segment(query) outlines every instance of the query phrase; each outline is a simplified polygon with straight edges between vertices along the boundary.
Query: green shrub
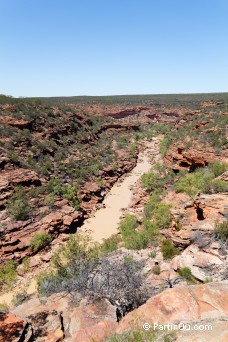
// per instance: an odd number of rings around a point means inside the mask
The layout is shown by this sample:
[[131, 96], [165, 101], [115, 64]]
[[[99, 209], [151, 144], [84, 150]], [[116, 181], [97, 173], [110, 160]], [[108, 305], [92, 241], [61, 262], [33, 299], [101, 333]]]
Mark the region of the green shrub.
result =
[[178, 269], [178, 273], [188, 281], [191, 282], [195, 283], [196, 281], [195, 277], [193, 276], [190, 268], [186, 267], [183, 268], [179, 270]]
[[162, 156], [163, 157], [164, 157], [168, 149], [172, 142], [172, 139], [168, 136], [166, 136], [162, 141], [160, 145], [160, 152]]
[[29, 217], [31, 210], [31, 208], [27, 200], [25, 192], [23, 188], [21, 187], [17, 187], [19, 188], [16, 188], [15, 192], [12, 197], [9, 203], [8, 204], [8, 209], [9, 213], [13, 216], [15, 220], [27, 220]]
[[137, 220], [135, 216], [133, 215], [127, 215], [120, 225], [120, 232], [121, 232], [124, 244], [127, 249], [139, 250], [144, 249], [147, 247], [153, 235], [155, 235], [154, 228], [154, 226], [149, 227], [149, 220], [148, 223], [144, 222], [144, 229], [141, 231], [137, 232], [136, 230], [138, 223], [137, 225]]
[[49, 174], [52, 170], [53, 166], [52, 163], [51, 163], [48, 161], [44, 163], [43, 164], [40, 168], [40, 173], [45, 176]]
[[118, 246], [118, 244], [121, 240], [120, 236], [115, 234], [114, 234], [108, 238], [103, 240], [103, 242], [101, 246], [101, 251], [105, 254], [107, 254], [115, 250], [117, 250]]
[[161, 249], [164, 259], [170, 259], [179, 253], [178, 252], [178, 251], [171, 240], [169, 239], [165, 239], [167, 240], [163, 240]]
[[123, 237], [124, 244], [127, 249], [135, 250], [139, 250], [144, 249], [148, 246], [148, 239], [147, 235], [143, 232], [135, 232], [131, 234], [131, 235]]
[[23, 258], [22, 262], [23, 268], [23, 270], [26, 274], [28, 272], [30, 268], [29, 267], [29, 262], [30, 258], [29, 257], [24, 257], [26, 258]]
[[135, 143], [131, 145], [130, 150], [130, 158], [132, 158], [137, 150], [138, 149], [138, 145]]
[[208, 167], [204, 168], [197, 169], [195, 172], [186, 174], [180, 176], [178, 180], [175, 184], [175, 190], [178, 192], [185, 192], [191, 197], [195, 196], [199, 192], [207, 193], [214, 192], [224, 192], [228, 191], [227, 181], [219, 180], [213, 178], [217, 177], [227, 170], [227, 165], [219, 162], [216, 162], [209, 165]]
[[213, 173], [215, 177], [217, 177], [224, 173], [224, 172], [228, 170], [228, 165], [217, 161], [209, 165], [209, 167]]
[[221, 240], [223, 241], [227, 241], [228, 239], [228, 223], [226, 220], [225, 222], [217, 223], [215, 229], [215, 236]]
[[72, 272], [71, 268], [69, 271], [68, 265], [73, 264], [79, 260], [90, 261], [98, 258], [100, 253], [100, 246], [92, 241], [90, 237], [77, 234], [73, 236], [70, 236], [66, 244], [60, 248], [60, 250], [53, 257], [52, 261], [54, 268], [58, 274], [63, 274], [68, 276], [72, 276], [77, 273], [78, 267], [80, 265], [76, 264], [74, 266], [75, 268]]
[[160, 198], [161, 192], [157, 190], [151, 194], [149, 199], [144, 208], [144, 214], [147, 219], [151, 219], [152, 217], [152, 213], [155, 208], [160, 201]]
[[213, 282], [213, 278], [209, 277], [210, 278], [206, 278], [204, 281], [204, 285], [205, 284], [212, 282]]
[[15, 281], [17, 274], [17, 268], [18, 264], [14, 261], [10, 260], [9, 261], [5, 261], [7, 262], [2, 266], [0, 268], [0, 288], [7, 286], [11, 287]]
[[135, 230], [137, 227], [137, 220], [135, 216], [133, 215], [128, 214], [122, 221], [120, 224], [120, 230], [124, 238], [135, 232]]
[[48, 183], [46, 187], [46, 189], [49, 194], [46, 199], [48, 205], [52, 205], [56, 196], [61, 196], [68, 200], [72, 202], [75, 210], [79, 210], [80, 202], [78, 198], [77, 193], [78, 187], [75, 185], [70, 185], [62, 184], [60, 180], [58, 179], [51, 179]]
[[161, 238], [161, 235], [159, 231], [158, 227], [154, 222], [144, 219], [143, 222], [143, 228], [142, 232], [145, 236], [147, 239], [147, 247], [150, 246], [158, 246], [158, 243]]
[[157, 252], [153, 250], [154, 251], [151, 251], [148, 255], [149, 257], [154, 258], [156, 257], [157, 253]]
[[40, 250], [47, 246], [52, 240], [52, 239], [51, 235], [44, 232], [39, 232], [41, 233], [35, 233], [30, 242], [30, 247], [34, 250], [32, 251], [36, 252]]
[[160, 199], [159, 192], [154, 192], [150, 197], [148, 202], [147, 203], [144, 208], [144, 214], [147, 219], [152, 219], [156, 226], [160, 228], [164, 227], [165, 228], [169, 227], [171, 219], [171, 213], [170, 211], [171, 205], [161, 202]]
[[153, 274], [158, 275], [160, 274], [161, 270], [160, 269], [160, 265], [155, 265], [152, 269]]
[[210, 185], [211, 190], [212, 190], [216, 193], [224, 192], [228, 192], [228, 183], [226, 181], [218, 179], [214, 180], [213, 180]]
[[67, 186], [69, 187], [65, 187], [64, 196], [64, 198], [72, 202], [75, 210], [78, 210], [80, 206], [80, 202], [79, 199], [77, 195], [77, 187], [73, 186]]
[[39, 294], [43, 295], [47, 295], [58, 292], [62, 291], [66, 288], [66, 284], [70, 285], [72, 279], [76, 279], [77, 277], [81, 277], [81, 286], [83, 287], [88, 280], [87, 276], [91, 270], [92, 265], [98, 260], [100, 252], [100, 248], [98, 244], [94, 243], [89, 236], [85, 236], [78, 234], [69, 237], [66, 243], [56, 252], [52, 258], [51, 262], [51, 266], [49, 270], [40, 273], [37, 281]]
[[155, 331], [152, 327], [147, 331], [146, 331], [141, 327], [143, 326], [138, 326], [138, 324], [134, 324], [134, 327], [129, 331], [119, 334], [115, 334], [105, 339], [104, 342], [154, 342], [158, 341], [169, 342], [174, 342], [176, 339], [176, 335], [174, 332], [170, 333], [165, 332], [161, 331]]
[[161, 202], [154, 208], [154, 209], [152, 212], [152, 217], [156, 225], [160, 228], [168, 228], [170, 224], [171, 218], [171, 213], [170, 211], [171, 205]]
[[218, 129], [217, 127], [217, 130], [209, 131], [207, 133], [207, 139], [211, 146], [216, 147], [222, 147], [222, 146], [227, 144], [227, 142], [224, 132], [225, 134], [224, 130]]
[[148, 190], [153, 190], [162, 188], [164, 184], [165, 179], [160, 177], [162, 176], [161, 175], [157, 173], [152, 172], [148, 172], [150, 173], [143, 174], [141, 178], [142, 182], [142, 187], [147, 189]]
[[45, 205], [50, 206], [50, 207], [54, 205], [56, 199], [54, 195], [55, 194], [50, 193], [52, 194], [47, 195], [44, 200]]
[[210, 184], [212, 180], [214, 177], [213, 173], [207, 170], [201, 169], [197, 169], [195, 172], [182, 175], [180, 177], [176, 183], [175, 184], [175, 190], [178, 192], [183, 192], [187, 193], [190, 197], [194, 197], [197, 193], [202, 191], [204, 192], [208, 192], [210, 188]]
[[137, 225], [137, 220], [135, 216], [133, 215], [127, 215], [125, 219], [121, 222], [120, 227], [120, 229], [125, 247], [128, 249], [139, 250], [147, 248], [151, 243], [157, 241], [160, 237], [158, 227], [155, 223], [150, 221], [151, 220], [144, 219], [143, 222], [141, 231], [136, 231]]
[[117, 140], [117, 145], [119, 149], [121, 149], [125, 148], [128, 144], [129, 138], [126, 136], [120, 136]]

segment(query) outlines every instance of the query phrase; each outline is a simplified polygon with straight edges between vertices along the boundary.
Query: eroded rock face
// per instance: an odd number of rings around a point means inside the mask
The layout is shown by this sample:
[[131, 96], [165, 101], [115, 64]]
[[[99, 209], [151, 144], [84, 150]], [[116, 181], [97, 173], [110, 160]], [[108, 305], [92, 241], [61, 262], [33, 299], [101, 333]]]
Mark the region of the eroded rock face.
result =
[[[85, 299], [82, 300], [79, 305], [72, 303], [71, 295], [63, 293], [44, 298], [31, 300], [17, 307], [17, 308], [13, 311], [19, 321], [26, 322], [32, 327], [33, 334], [32, 335], [34, 341], [51, 341], [55, 342], [63, 340], [66, 341], [72, 341], [89, 342], [93, 340], [100, 341], [105, 337], [111, 334], [116, 327], [116, 308], [109, 303], [106, 299], [99, 299], [92, 301]], [[18, 317], [22, 317], [23, 319], [18, 318]]]
[[74, 208], [68, 205], [63, 205], [62, 207], [55, 211], [48, 214], [39, 220], [34, 222], [30, 219], [26, 221], [20, 221], [13, 223], [8, 224], [4, 230], [1, 239], [1, 248], [0, 252], [1, 262], [12, 259], [21, 260], [23, 257], [32, 255], [33, 253], [32, 249], [29, 247], [31, 238], [33, 234], [41, 232], [45, 232], [52, 235], [53, 239], [59, 236], [60, 233], [66, 232], [74, 228], [74, 227], [80, 219], [82, 214], [79, 212], [74, 210]]
[[223, 319], [227, 318], [228, 314], [227, 299], [228, 301], [228, 281], [217, 283], [209, 283], [209, 284], [184, 287], [167, 290], [156, 296], [148, 300], [147, 303], [125, 316], [119, 324], [117, 331], [118, 333], [129, 330], [136, 324], [142, 325], [146, 322], [153, 325], [154, 321], [160, 324], [187, 322], [189, 323], [193, 321], [200, 323], [202, 321], [207, 320], [211, 320], [213, 325], [213, 320]]
[[226, 340], [228, 329], [228, 323], [227, 319], [228, 313], [227, 301], [228, 297], [228, 281], [198, 285], [188, 287], [184, 286], [173, 289], [166, 290], [159, 294], [149, 299], [145, 304], [126, 315], [118, 324], [116, 321], [116, 308], [109, 303], [105, 298], [89, 301], [86, 297], [77, 305], [73, 302], [70, 294], [62, 293], [38, 299], [32, 299], [19, 306], [10, 313], [1, 315], [1, 336], [9, 336], [7, 340], [3, 339], [0, 341], [19, 341], [23, 334], [28, 338], [24, 341], [29, 341], [28, 336], [34, 341], [45, 342], [51, 341], [55, 342], [63, 340], [69, 342], [82, 342], [103, 341], [105, 337], [111, 336], [114, 333], [121, 333], [142, 326], [145, 322], [150, 323], [152, 328], [154, 323], [163, 324], [176, 324], [183, 323], [192, 326], [195, 324], [199, 325], [208, 324], [213, 328], [209, 333], [208, 329], [191, 332], [182, 330], [176, 332], [177, 341], [181, 342], [188, 341], [207, 341], [215, 341], [210, 337], [218, 335], [216, 341], [222, 342]]
[[[52, 235], [52, 239], [56, 239], [60, 234], [75, 231], [80, 224], [92, 211], [96, 210], [107, 192], [114, 183], [124, 174], [132, 170], [137, 161], [137, 150], [131, 160], [126, 152], [121, 152], [118, 160], [119, 166], [118, 170], [114, 171], [112, 165], [103, 169], [100, 173], [102, 177], [102, 185], [92, 180], [85, 182], [78, 193], [78, 197], [81, 201], [79, 210], [75, 210], [69, 202], [63, 199], [56, 200], [54, 209], [41, 204], [43, 199], [41, 197], [36, 204], [40, 206], [38, 210], [35, 209], [31, 218], [25, 221], [14, 221], [5, 210], [0, 211], [0, 218], [3, 225], [2, 233], [1, 237], [0, 264], [7, 260], [13, 259], [19, 261], [27, 256], [34, 254], [29, 246], [32, 235], [39, 232], [45, 232]], [[34, 187], [39, 187], [42, 183], [36, 172], [20, 168], [16, 169], [2, 170], [0, 184], [0, 204], [5, 208], [7, 201], [13, 193], [15, 186], [23, 186], [25, 190]]]
[[25, 333], [28, 336], [25, 331], [26, 329], [27, 324], [25, 320], [18, 317], [11, 313], [1, 313], [0, 311], [0, 342], [7, 342], [5, 341], [15, 342], [19, 341], [20, 337], [21, 336]]
[[210, 163], [216, 160], [216, 158], [214, 154], [213, 149], [208, 149], [208, 151], [205, 151], [205, 149], [200, 150], [194, 150], [186, 148], [184, 145], [179, 145], [177, 146], [173, 145], [169, 150], [165, 157], [165, 161], [168, 165], [172, 164], [172, 168], [176, 170], [180, 170], [185, 168], [189, 168], [190, 170], [194, 170], [198, 167], [204, 167], [208, 165]]
[[219, 255], [213, 255], [213, 254], [202, 251], [196, 246], [192, 245], [190, 246], [184, 250], [181, 255], [175, 257], [171, 262], [171, 267], [175, 270], [179, 270], [186, 267], [190, 268], [193, 275], [193, 276], [202, 281], [205, 281], [211, 275], [207, 273], [207, 268], [210, 268], [214, 266], [220, 266], [222, 265], [224, 261], [222, 257], [218, 254]]

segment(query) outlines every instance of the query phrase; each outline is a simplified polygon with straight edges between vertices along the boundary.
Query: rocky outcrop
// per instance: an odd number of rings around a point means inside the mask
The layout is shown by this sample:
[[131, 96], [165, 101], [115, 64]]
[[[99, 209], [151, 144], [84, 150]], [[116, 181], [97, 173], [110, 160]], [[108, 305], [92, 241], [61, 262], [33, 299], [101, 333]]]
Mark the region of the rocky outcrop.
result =
[[223, 103], [224, 105], [224, 101], [220, 101], [212, 102], [209, 101], [201, 103], [200, 107], [203, 108], [208, 108], [222, 105]]
[[[52, 235], [53, 240], [63, 233], [76, 232], [77, 228], [81, 226], [83, 220], [87, 218], [90, 213], [99, 208], [103, 199], [110, 188], [122, 175], [131, 171], [136, 164], [137, 160], [137, 150], [130, 161], [128, 154], [124, 152], [116, 151], [119, 156], [118, 163], [118, 169], [114, 170], [113, 165], [103, 168], [99, 174], [101, 178], [100, 184], [94, 180], [88, 181], [83, 184], [77, 194], [80, 201], [80, 208], [76, 211], [67, 200], [63, 199], [56, 200], [52, 208], [46, 205], [40, 205], [42, 202], [42, 196], [39, 200], [39, 209], [34, 211], [32, 217], [25, 221], [18, 221], [16, 222], [9, 218], [6, 210], [1, 211], [0, 216], [4, 229], [0, 227], [1, 236], [0, 265], [6, 260], [12, 259], [19, 261], [26, 256], [30, 256], [34, 254], [29, 246], [31, 238], [35, 233], [41, 232], [45, 232]], [[14, 169], [10, 170], [3, 170], [0, 182], [0, 204], [5, 208], [7, 201], [13, 193], [15, 186], [22, 185], [25, 189], [29, 189], [34, 186], [39, 187], [42, 183], [36, 172], [23, 169]]]
[[139, 106], [131, 108], [126, 108], [119, 111], [114, 112], [114, 109], [111, 113], [109, 112], [108, 111], [107, 116], [109, 116], [115, 119], [121, 119], [126, 118], [126, 117], [135, 115], [139, 114], [143, 111], [148, 110], [151, 108], [149, 107], [144, 107], [146, 106], [141, 107], [137, 107]]
[[18, 128], [19, 129], [31, 129], [32, 127], [32, 121], [24, 120], [25, 119], [16, 120], [15, 118], [8, 116], [3, 116], [5, 117], [0, 117], [0, 124], [3, 124]]
[[[0, 311], [0, 342], [10, 341], [11, 342], [17, 342], [24, 334], [27, 328], [27, 324], [24, 319], [22, 319], [16, 316], [11, 313], [1, 313]], [[26, 332], [27, 337], [31, 336], [32, 335]]]
[[177, 146], [173, 145], [169, 150], [166, 155], [165, 158], [165, 162], [173, 168], [171, 169], [179, 170], [183, 169], [188, 168], [192, 171], [193, 171], [198, 167], [202, 167], [206, 166], [210, 163], [220, 159], [220, 158], [215, 156], [212, 148], [209, 148], [206, 152], [205, 149], [201, 149], [203, 150], [197, 149], [198, 150], [189, 149], [184, 145], [179, 145]]
[[[97, 341], [102, 341], [106, 336], [111, 334], [116, 327], [116, 308], [109, 303], [106, 299], [99, 299], [91, 301], [85, 298], [77, 305], [73, 303], [70, 294], [65, 293], [61, 293], [47, 298], [35, 299], [29, 301], [17, 307], [13, 312], [15, 319], [19, 322], [25, 323], [31, 327], [32, 333], [31, 337], [33, 341], [48, 342], [55, 342], [63, 340], [70, 342], [72, 341], [89, 342], [93, 339]], [[18, 333], [18, 338], [15, 342], [20, 340], [21, 336], [20, 330]], [[11, 329], [11, 335], [13, 336], [14, 327], [12, 324]], [[2, 325], [2, 331], [4, 332], [6, 326]]]
[[[227, 306], [228, 292], [228, 280], [223, 282], [211, 283], [187, 287], [185, 286], [167, 290], [149, 299], [145, 304], [126, 315], [118, 324], [116, 321], [116, 308], [105, 299], [89, 300], [85, 297], [78, 305], [74, 303], [70, 294], [62, 293], [38, 299], [33, 299], [20, 305], [8, 314], [1, 314], [0, 319], [1, 326], [0, 327], [1, 336], [8, 336], [7, 341], [21, 341], [23, 336], [25, 341], [30, 340], [44, 342], [51, 341], [55, 342], [63, 340], [69, 342], [82, 342], [103, 341], [105, 337], [111, 336], [115, 332], [119, 334], [136, 328], [140, 328], [146, 323], [150, 324], [150, 329], [154, 329], [154, 323], [175, 325], [184, 324], [192, 329], [196, 325], [201, 327], [206, 324], [211, 327], [210, 334], [208, 334], [208, 329], [202, 329], [194, 330], [191, 335], [187, 328], [186, 331], [176, 328], [176, 337], [178, 342], [191, 341], [204, 341], [206, 337], [210, 339], [206, 341], [215, 341], [211, 338], [217, 331], [217, 337], [216, 341], [221, 342], [225, 341], [228, 336], [228, 310]], [[224, 329], [219, 332], [219, 328]]]
[[[0, 208], [5, 209], [8, 200], [14, 192], [15, 187], [21, 186], [24, 187], [28, 187], [32, 186], [34, 187], [41, 186], [42, 184], [41, 179], [40, 179], [35, 171], [28, 170], [20, 168], [16, 169], [6, 170], [2, 170], [1, 174], [0, 183]], [[5, 216], [3, 212], [1, 213], [0, 214], [0, 218], [3, 222]]]
[[[218, 283], [212, 283], [201, 285], [171, 289], [167, 290], [148, 300], [147, 303], [130, 313], [122, 319], [117, 329], [118, 333], [133, 329], [134, 325], [141, 326], [146, 322], [151, 325], [151, 329], [154, 323], [163, 324], [173, 323], [174, 324], [185, 323], [192, 325], [196, 323], [199, 325], [204, 323], [206, 321], [210, 321], [213, 329], [213, 324], [228, 318], [228, 309], [227, 305], [228, 295], [228, 281]], [[199, 331], [194, 341], [203, 341], [203, 332]], [[226, 330], [228, 330], [228, 322], [220, 325], [226, 327]], [[228, 337], [228, 331], [224, 334], [220, 334]], [[179, 341], [184, 341], [184, 339], [179, 339]], [[222, 339], [216, 341], [223, 341]]]

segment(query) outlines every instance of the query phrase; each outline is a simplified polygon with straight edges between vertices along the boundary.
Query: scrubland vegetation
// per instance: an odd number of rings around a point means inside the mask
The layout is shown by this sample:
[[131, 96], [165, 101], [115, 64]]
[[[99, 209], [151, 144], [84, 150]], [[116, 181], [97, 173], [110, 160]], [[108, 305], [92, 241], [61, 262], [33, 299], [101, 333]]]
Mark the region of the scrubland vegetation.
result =
[[215, 229], [215, 233], [216, 237], [225, 242], [227, 242], [228, 240], [228, 223], [227, 221], [223, 221], [225, 222], [217, 223]]
[[9, 260], [0, 268], [0, 289], [6, 286], [9, 288], [12, 286], [16, 278], [17, 274], [16, 270], [17, 268], [17, 264], [15, 261]]
[[70, 237], [68, 241], [54, 256], [52, 260], [52, 268], [47, 272], [42, 273], [39, 277], [38, 282], [39, 293], [43, 296], [62, 291], [68, 291], [72, 293], [72, 297], [74, 301], [78, 301], [86, 295], [95, 298], [99, 298], [104, 297], [119, 308], [121, 316], [131, 309], [140, 305], [148, 299], [148, 294], [143, 282], [143, 277], [141, 273], [142, 266], [141, 262], [137, 262], [130, 258], [125, 258], [116, 262], [114, 259], [106, 257], [103, 246], [93, 243], [89, 237], [78, 235]]
[[[50, 211], [55, 208], [56, 199], [67, 199], [75, 211], [80, 209], [81, 201], [78, 194], [84, 183], [92, 180], [98, 184], [100, 189], [104, 188], [103, 170], [107, 169], [110, 175], [116, 175], [120, 166], [117, 151], [127, 152], [126, 158], [127, 162], [135, 158], [142, 139], [149, 140], [160, 133], [164, 136], [160, 146], [160, 153], [164, 159], [171, 147], [182, 143], [184, 150], [211, 148], [218, 157], [227, 147], [225, 136], [227, 101], [209, 109], [201, 109], [200, 114], [192, 115], [183, 125], [179, 124], [181, 117], [174, 124], [166, 123], [149, 123], [139, 126], [137, 131], [119, 132], [117, 136], [101, 130], [104, 125], [114, 123], [112, 119], [99, 116], [94, 117], [61, 103], [54, 107], [59, 100], [52, 98], [45, 101], [37, 99], [16, 99], [0, 96], [0, 103], [11, 103], [17, 111], [13, 113], [1, 113], [4, 120], [0, 130], [0, 152], [10, 160], [10, 169], [19, 168], [34, 171], [43, 182], [30, 187], [14, 186], [12, 195], [7, 200], [6, 208], [10, 217], [16, 221], [25, 221], [33, 218], [33, 211], [42, 206], [46, 206]], [[163, 200], [169, 191], [173, 191], [187, 194], [190, 201], [199, 193], [210, 194], [228, 192], [227, 182], [219, 177], [228, 170], [227, 165], [217, 160], [202, 167], [195, 166], [191, 168], [185, 165], [182, 170], [176, 169], [171, 165], [159, 163], [149, 172], [141, 176], [141, 184], [147, 195], [148, 200], [144, 207], [143, 218], [139, 219], [136, 215], [127, 214], [119, 225], [119, 234], [111, 236], [101, 244], [95, 244], [88, 238], [78, 234], [69, 237], [67, 241], [52, 258], [50, 269], [40, 274], [38, 281], [39, 295], [48, 295], [66, 290], [73, 294], [73, 300], [77, 302], [84, 296], [95, 298], [104, 297], [117, 306], [121, 316], [145, 302], [149, 297], [142, 272], [143, 263], [135, 260], [130, 254], [117, 258], [118, 248], [123, 247], [128, 251], [152, 248], [148, 258], [156, 258], [156, 252], [161, 250], [164, 260], [169, 260], [179, 254], [181, 248], [177, 248], [171, 239], [165, 237], [164, 231], [170, 228], [173, 218], [171, 213], [172, 207]], [[104, 104], [121, 103], [129, 105], [138, 104], [149, 104], [159, 107], [163, 101], [169, 101], [165, 108], [170, 108], [178, 103], [178, 108], [188, 105], [192, 109], [198, 109], [199, 103], [208, 96], [182, 96], [181, 104], [178, 96], [168, 96], [114, 97], [106, 97], [98, 100]], [[0, 288], [12, 285], [16, 278], [18, 264], [14, 261], [7, 261], [0, 269]], [[114, 336], [107, 341], [154, 341], [156, 334], [137, 330], [129, 333]], [[49, 246], [53, 238], [50, 234], [39, 232], [31, 236], [29, 246], [34, 254]], [[224, 244], [228, 238], [227, 222], [219, 222], [215, 228], [213, 239]], [[187, 266], [179, 270], [179, 275], [187, 280], [189, 284], [194, 284], [196, 280]], [[12, 126], [4, 123], [10, 115], [27, 126], [18, 130], [18, 122]], [[202, 247], [204, 242], [197, 231], [191, 242], [202, 240], [197, 246]], [[153, 274], [159, 275], [161, 271], [160, 265], [156, 264], [151, 270]], [[24, 273], [29, 272], [28, 259], [24, 258]], [[181, 225], [176, 217], [175, 231], [181, 230]], [[87, 97], [84, 102], [90, 103], [99, 99]], [[82, 99], [72, 97], [72, 103], [76, 103]], [[16, 303], [23, 300], [23, 295], [15, 299]], [[214, 99], [220, 99], [219, 95], [214, 95]], [[204, 126], [198, 125], [204, 121]]]
[[124, 333], [118, 334], [116, 334], [106, 339], [104, 342], [155, 342], [159, 341], [168, 342], [172, 342], [176, 340], [175, 335], [175, 333], [166, 333], [154, 331], [152, 327], [147, 331], [146, 331], [140, 326], [141, 327], [136, 327], [130, 331]]

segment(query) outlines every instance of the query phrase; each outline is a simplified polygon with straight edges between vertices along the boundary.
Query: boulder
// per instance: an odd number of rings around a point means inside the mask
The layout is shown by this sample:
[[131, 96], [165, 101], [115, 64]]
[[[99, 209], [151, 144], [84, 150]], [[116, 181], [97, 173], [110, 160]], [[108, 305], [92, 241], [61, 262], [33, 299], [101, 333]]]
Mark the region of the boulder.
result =
[[62, 293], [39, 299], [33, 299], [26, 302], [16, 308], [13, 312], [17, 317], [21, 317], [20, 322], [27, 322], [32, 327], [33, 333], [33, 337], [37, 337], [36, 341], [55, 342], [63, 340], [71, 342], [69, 341], [91, 342], [92, 340], [101, 341], [115, 330], [117, 324], [116, 321], [116, 308], [109, 303], [106, 299], [89, 300], [86, 298], [82, 299], [79, 304], [73, 303], [70, 295], [66, 293]]
[[20, 340], [20, 336], [24, 333], [27, 325], [26, 321], [23, 319], [18, 317], [11, 313], [1, 313], [0, 311], [0, 342], [9, 342], [7, 341], [13, 342], [17, 342]]
[[[224, 281], [222, 282], [205, 284], [186, 287], [177, 287], [173, 289], [166, 290], [156, 296], [149, 299], [145, 304], [131, 312], [122, 319], [118, 326], [117, 331], [119, 333], [133, 329], [134, 325], [142, 326], [146, 322], [153, 326], [154, 322], [161, 324], [174, 323], [178, 324], [182, 322], [185, 323], [197, 322], [199, 323], [204, 320], [212, 320], [212, 326], [214, 320], [222, 319], [226, 319], [228, 315], [228, 308], [227, 304], [228, 296], [228, 281]], [[226, 326], [228, 328], [227, 323]]]

